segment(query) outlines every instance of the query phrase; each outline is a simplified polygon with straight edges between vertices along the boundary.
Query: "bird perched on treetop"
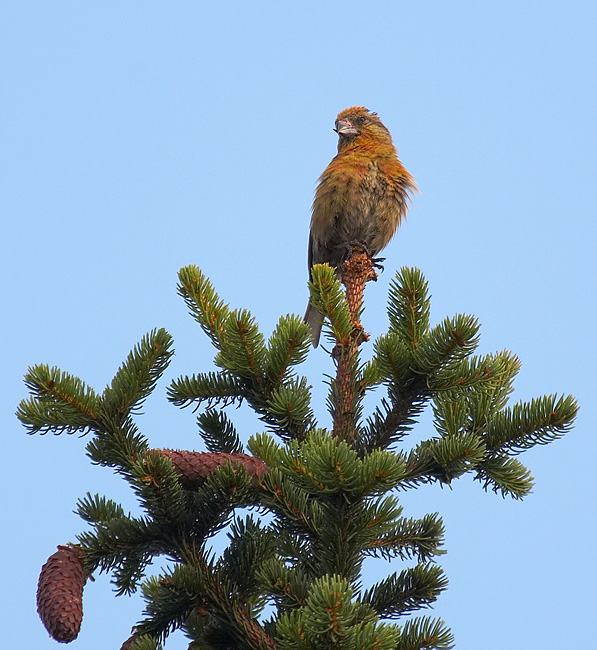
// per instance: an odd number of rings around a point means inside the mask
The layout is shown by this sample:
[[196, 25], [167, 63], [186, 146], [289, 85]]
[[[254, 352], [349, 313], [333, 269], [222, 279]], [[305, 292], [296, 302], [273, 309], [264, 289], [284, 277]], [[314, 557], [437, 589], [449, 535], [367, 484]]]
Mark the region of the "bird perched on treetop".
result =
[[[309, 241], [308, 260], [309, 271], [314, 264], [329, 263], [341, 275], [342, 264], [350, 256], [352, 245], [360, 245], [373, 257], [389, 243], [405, 216], [410, 193], [417, 190], [413, 177], [408, 173], [399, 160], [389, 132], [376, 114], [363, 107], [355, 106], [344, 110], [337, 116], [334, 129], [338, 135], [338, 152], [320, 177], [313, 204]], [[304, 319], [310, 326], [314, 347], [318, 345], [322, 326], [323, 316], [309, 303]]]

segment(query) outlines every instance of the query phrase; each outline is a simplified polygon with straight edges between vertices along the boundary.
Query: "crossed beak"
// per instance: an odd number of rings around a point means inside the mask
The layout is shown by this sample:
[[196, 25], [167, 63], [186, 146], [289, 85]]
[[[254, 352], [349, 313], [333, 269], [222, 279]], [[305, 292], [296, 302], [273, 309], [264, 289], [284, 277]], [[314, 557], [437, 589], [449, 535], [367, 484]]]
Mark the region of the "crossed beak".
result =
[[356, 136], [359, 132], [353, 125], [351, 121], [347, 119], [342, 119], [337, 121], [336, 121], [334, 130], [338, 135], [345, 136]]

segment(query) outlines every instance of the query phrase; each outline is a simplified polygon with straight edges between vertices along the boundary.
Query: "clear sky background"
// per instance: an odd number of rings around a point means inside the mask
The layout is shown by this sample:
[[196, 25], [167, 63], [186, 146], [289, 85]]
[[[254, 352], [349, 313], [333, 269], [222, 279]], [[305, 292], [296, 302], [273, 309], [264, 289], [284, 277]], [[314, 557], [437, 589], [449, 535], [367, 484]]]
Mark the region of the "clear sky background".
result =
[[[72, 513], [79, 495], [97, 492], [136, 507], [126, 483], [86, 459], [84, 437], [28, 436], [13, 414], [26, 393], [22, 378], [29, 364], [59, 365], [101, 391], [135, 343], [150, 329], [163, 326], [174, 336], [176, 355], [138, 422], [154, 447], [202, 449], [193, 414], [168, 404], [164, 391], [173, 377], [211, 369], [212, 350], [175, 291], [177, 272], [184, 264], [199, 264], [231, 306], [249, 308], [268, 335], [281, 313], [303, 313], [307, 298], [306, 250], [312, 195], [318, 177], [335, 152], [334, 117], [343, 108], [359, 103], [377, 111], [391, 131], [402, 160], [421, 187], [406, 222], [388, 249], [381, 281], [367, 287], [364, 325], [375, 336], [385, 331], [387, 285], [401, 265], [419, 266], [431, 284], [433, 322], [458, 312], [473, 313], [482, 321], [480, 353], [510, 348], [523, 362], [512, 402], [551, 393], [573, 393], [582, 405], [576, 428], [562, 440], [519, 456], [536, 477], [535, 492], [521, 503], [500, 498], [466, 477], [447, 490], [434, 485], [402, 496], [406, 516], [440, 511], [446, 524], [445, 555], [440, 560], [451, 582], [432, 610], [452, 627], [459, 650], [518, 648], [533, 650], [591, 647], [594, 640], [595, 584], [596, 342], [596, 115], [597, 5], [593, 2], [256, 2], [19, 2], [0, 5], [1, 107], [1, 256], [2, 353], [1, 430], [3, 442], [0, 618], [5, 648], [57, 649], [36, 616], [35, 593], [39, 569], [58, 544], [73, 541], [85, 524]], [[72, 649], [118, 648], [143, 610], [140, 598], [115, 598], [106, 576], [85, 587], [83, 628]], [[327, 354], [317, 348], [305, 364], [320, 421], [327, 422], [321, 379], [333, 369]], [[234, 414], [244, 439], [263, 427], [243, 409]], [[367, 574], [371, 582], [401, 567], [378, 563]], [[427, 414], [414, 435], [418, 440], [434, 434]], [[187, 648], [185, 637], [175, 633], [166, 648]]]

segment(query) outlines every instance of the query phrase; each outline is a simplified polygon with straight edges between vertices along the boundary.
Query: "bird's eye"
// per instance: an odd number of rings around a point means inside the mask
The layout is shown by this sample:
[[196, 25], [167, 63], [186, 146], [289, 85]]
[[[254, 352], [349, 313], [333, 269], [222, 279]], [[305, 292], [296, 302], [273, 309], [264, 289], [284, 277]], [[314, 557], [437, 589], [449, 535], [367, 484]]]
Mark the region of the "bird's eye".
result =
[[365, 123], [367, 120], [368, 119], [364, 116], [360, 116], [359, 118], [359, 122], [361, 123]]

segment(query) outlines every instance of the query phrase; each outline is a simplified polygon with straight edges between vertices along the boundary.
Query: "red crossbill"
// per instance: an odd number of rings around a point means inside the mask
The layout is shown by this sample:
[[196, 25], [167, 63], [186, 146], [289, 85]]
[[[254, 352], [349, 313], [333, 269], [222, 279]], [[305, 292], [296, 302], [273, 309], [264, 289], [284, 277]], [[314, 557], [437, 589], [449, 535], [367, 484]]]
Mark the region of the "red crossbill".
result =
[[[327, 263], [336, 268], [339, 275], [344, 261], [349, 257], [353, 245], [359, 245], [373, 256], [380, 252], [389, 242], [405, 217], [410, 194], [416, 191], [415, 181], [400, 162], [390, 134], [377, 115], [365, 108], [357, 106], [343, 110], [337, 117], [334, 130], [338, 133], [338, 152], [320, 177], [313, 202], [308, 254], [309, 270], [314, 264]], [[323, 316], [309, 304], [304, 319], [310, 326], [314, 346], [318, 346]]]

